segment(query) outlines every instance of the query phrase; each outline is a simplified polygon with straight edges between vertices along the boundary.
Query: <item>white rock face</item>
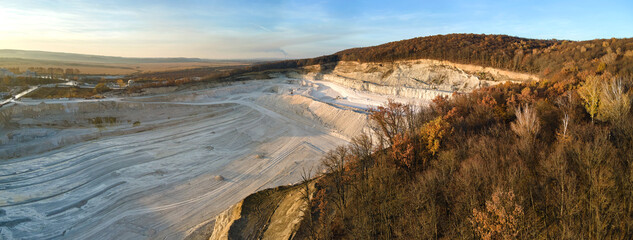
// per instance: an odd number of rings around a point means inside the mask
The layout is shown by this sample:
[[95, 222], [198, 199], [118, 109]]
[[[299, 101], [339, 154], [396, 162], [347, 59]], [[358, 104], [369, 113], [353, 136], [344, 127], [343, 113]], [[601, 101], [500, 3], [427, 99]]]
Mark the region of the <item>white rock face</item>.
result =
[[477, 88], [494, 85], [508, 81], [516, 82], [538, 80], [536, 76], [478, 66], [452, 63], [444, 61], [428, 60], [414, 60], [410, 61], [399, 61], [391, 63], [365, 63], [342, 61], [333, 66], [311, 66], [304, 68], [308, 73], [290, 73], [291, 77], [308, 79], [329, 81], [353, 89], [387, 95], [418, 99], [425, 99], [429, 100], [441, 95], [449, 95], [453, 92], [469, 92]]

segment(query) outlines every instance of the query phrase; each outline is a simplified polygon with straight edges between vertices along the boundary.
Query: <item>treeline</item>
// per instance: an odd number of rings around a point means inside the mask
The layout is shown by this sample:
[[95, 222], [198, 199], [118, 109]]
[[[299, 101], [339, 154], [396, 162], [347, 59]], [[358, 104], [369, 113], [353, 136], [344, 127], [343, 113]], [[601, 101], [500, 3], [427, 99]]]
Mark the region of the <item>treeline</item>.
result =
[[375, 138], [367, 134], [354, 138], [351, 143], [328, 153], [322, 161], [327, 174], [316, 179], [316, 189], [304, 188], [310, 208], [305, 209], [306, 218], [298, 236], [309, 239], [607, 239], [633, 239], [633, 120], [631, 110], [632, 82], [630, 78], [590, 75], [574, 88], [561, 94], [550, 81], [528, 84], [505, 84], [447, 98], [437, 97], [429, 107], [418, 107], [390, 102], [387, 106], [374, 109], [371, 119]]
[[162, 72], [142, 73], [133, 75], [132, 79], [141, 83], [133, 87], [127, 89], [131, 92], [138, 92], [143, 88], [156, 87], [179, 86], [185, 84], [197, 82], [213, 82], [230, 81], [231, 78], [246, 74], [268, 70], [287, 69], [318, 64], [323, 64], [335, 62], [337, 58], [336, 56], [325, 56], [316, 58], [265, 63], [256, 64], [248, 66], [237, 66], [215, 67], [196, 68], [183, 70]]
[[[242, 69], [234, 69], [232, 70], [216, 70], [205, 73], [204, 78], [192, 77], [182, 77], [184, 75], [174, 75], [167, 78], [162, 78], [155, 75], [152, 77], [148, 77], [148, 75], [141, 75], [145, 77], [138, 77], [134, 78], [136, 82], [133, 86], [128, 86], [127, 89], [128, 93], [141, 92], [145, 88], [165, 87], [180, 86], [187, 84], [199, 82], [220, 82], [229, 81], [230, 77], [243, 73], [247, 73]], [[180, 76], [180, 78], [176, 79], [175, 80], [175, 76]]]
[[339, 54], [330, 55], [307, 59], [289, 60], [275, 62], [265, 63], [249, 66], [243, 69], [243, 71], [248, 72], [253, 72], [269, 70], [276, 69], [286, 69], [295, 68], [313, 65], [319, 65], [323, 64], [334, 63], [341, 60]]
[[224, 66], [220, 67], [211, 67], [195, 68], [187, 69], [172, 71], [152, 72], [132, 74], [131, 78], [135, 80], [172, 80], [184, 78], [195, 78], [193, 77], [206, 78], [211, 77], [218, 73], [218, 72], [229, 71], [233, 69], [240, 68], [240, 66]]
[[15, 74], [19, 74], [23, 73], [21, 72], [19, 67], [7, 67], [9, 68], [4, 68], [11, 72]]
[[[37, 73], [39, 75], [61, 76], [68, 76], [81, 74], [79, 69], [65, 68], [67, 69], [59, 68], [54, 68], [34, 67], [28, 67], [27, 70], [33, 72]], [[19, 68], [15, 69], [15, 70], [19, 71]], [[13, 72], [17, 74], [19, 73]]]

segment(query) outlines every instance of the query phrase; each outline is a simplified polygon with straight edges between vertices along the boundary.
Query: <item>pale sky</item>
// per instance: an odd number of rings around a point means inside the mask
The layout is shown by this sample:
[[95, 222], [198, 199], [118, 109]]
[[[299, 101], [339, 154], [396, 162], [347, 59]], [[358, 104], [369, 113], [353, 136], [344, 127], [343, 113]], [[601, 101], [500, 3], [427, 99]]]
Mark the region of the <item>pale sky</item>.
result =
[[289, 0], [247, 1], [236, 0], [198, 1], [185, 0], [175, 1], [149, 0], [145, 1], [116, 0], [112, 1], [60, 0], [47, 1], [26, 0], [0, 0], [0, 49], [21, 49], [132, 57], [193, 57], [222, 59], [247, 58], [295, 58], [312, 57], [329, 54], [348, 48], [368, 46], [415, 37], [453, 33], [471, 33], [504, 34], [529, 38], [583, 40], [614, 37], [618, 38], [633, 37], [633, 0], [608, 1], [585, 0], [545, 1], [477, 1], [473, 0], [453, 1], [404, 1], [384, 0], [380, 1], [322, 0], [297, 1]]

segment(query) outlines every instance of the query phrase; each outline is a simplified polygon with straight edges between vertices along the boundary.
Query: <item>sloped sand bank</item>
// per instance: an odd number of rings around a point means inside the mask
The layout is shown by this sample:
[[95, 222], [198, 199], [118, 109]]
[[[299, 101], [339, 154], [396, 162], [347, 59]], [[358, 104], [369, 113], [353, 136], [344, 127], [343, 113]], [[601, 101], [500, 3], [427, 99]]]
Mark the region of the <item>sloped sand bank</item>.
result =
[[387, 97], [370, 95], [351, 96], [359, 92], [340, 93], [323, 84], [289, 79], [276, 79], [264, 81], [255, 81], [207, 90], [101, 101], [27, 101], [1, 109], [11, 117], [0, 133], [0, 239], [42, 239], [53, 238], [76, 239], [182, 239], [199, 223], [207, 221], [253, 192], [266, 188], [298, 182], [303, 169], [315, 169], [322, 154], [361, 132], [367, 121], [362, 102], [376, 104]]

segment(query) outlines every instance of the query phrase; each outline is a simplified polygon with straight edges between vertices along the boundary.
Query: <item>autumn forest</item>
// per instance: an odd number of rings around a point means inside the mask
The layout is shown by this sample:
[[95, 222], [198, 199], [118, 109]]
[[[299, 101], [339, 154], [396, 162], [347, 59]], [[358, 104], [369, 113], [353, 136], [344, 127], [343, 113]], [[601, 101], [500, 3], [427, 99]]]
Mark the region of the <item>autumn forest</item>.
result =
[[581, 42], [523, 39], [505, 36], [465, 35], [447, 35], [413, 39], [368, 48], [345, 50], [329, 57], [307, 60], [311, 63], [325, 60], [386, 61], [422, 58], [446, 60], [538, 74], [542, 81], [523, 84], [505, 84], [480, 89], [468, 94], [454, 94], [450, 97], [437, 97], [427, 108], [393, 102], [372, 110], [371, 127], [378, 137], [373, 139], [369, 133], [355, 138], [350, 144], [329, 152], [322, 162], [327, 174], [315, 179], [316, 183], [312, 198], [305, 198], [312, 206], [305, 212], [309, 217], [299, 234], [309, 239], [621, 239], [633, 239], [633, 120], [631, 110], [633, 58], [633, 39], [596, 40]]

